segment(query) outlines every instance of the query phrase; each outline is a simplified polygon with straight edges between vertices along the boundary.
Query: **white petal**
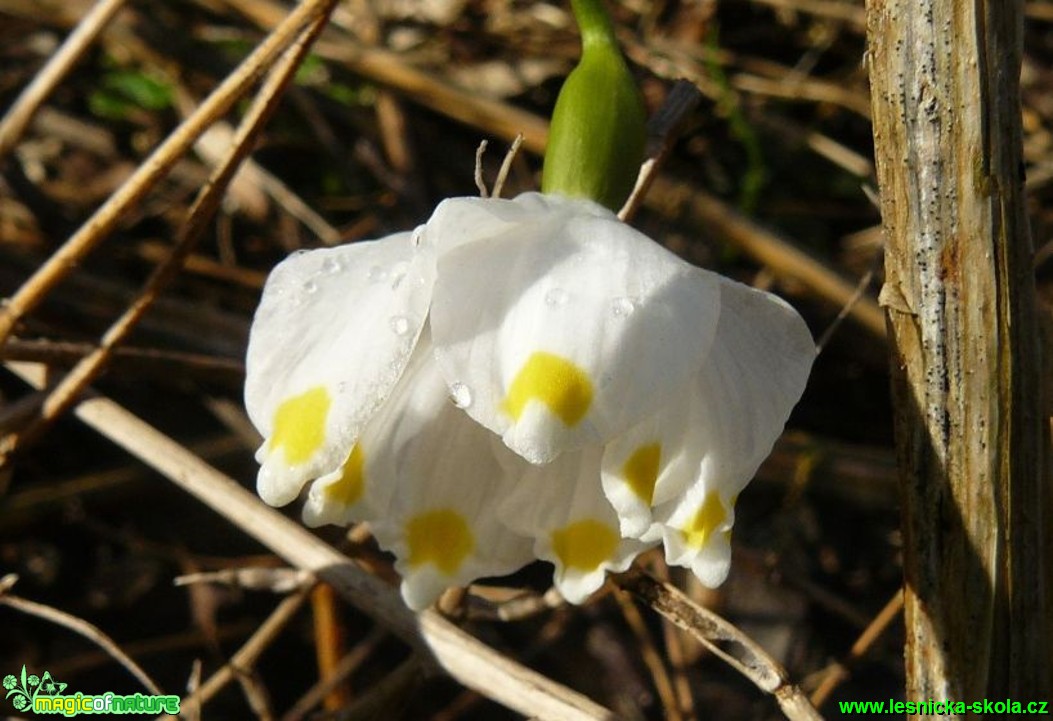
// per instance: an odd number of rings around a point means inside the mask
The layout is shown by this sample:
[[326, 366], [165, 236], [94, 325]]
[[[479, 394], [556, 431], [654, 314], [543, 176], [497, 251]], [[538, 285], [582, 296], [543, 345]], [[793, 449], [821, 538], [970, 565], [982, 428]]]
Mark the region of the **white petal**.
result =
[[[777, 297], [721, 278], [721, 314], [711, 352], [683, 401], [673, 405], [609, 444], [604, 455], [604, 490], [623, 518], [622, 531], [649, 540], [662, 535], [669, 563], [689, 567], [709, 586], [718, 585], [726, 576], [730, 559], [730, 530], [734, 522], [734, 502], [771, 449], [804, 388], [816, 351], [805, 323], [793, 309]], [[655, 446], [660, 449], [660, 459], [645, 466], [633, 465], [631, 459]], [[632, 475], [644, 467], [646, 480], [655, 482], [650, 508], [637, 488], [648, 485]]]
[[[606, 441], [636, 424], [674, 398], [698, 369], [709, 347], [719, 314], [720, 288], [711, 275], [701, 273], [590, 201], [546, 198], [547, 205], [520, 221], [504, 210], [499, 233], [486, 223], [487, 242], [471, 242], [473, 227], [429, 223], [427, 234], [441, 251], [430, 322], [443, 374], [472, 417], [503, 437], [509, 447], [532, 463], [546, 463], [565, 450]], [[450, 200], [443, 204], [448, 216], [463, 206], [475, 213], [485, 201]], [[455, 248], [442, 250], [445, 234], [456, 234]], [[538, 200], [532, 196], [523, 202], [535, 208]]]
[[[530, 540], [509, 531], [498, 519], [495, 509], [506, 483], [505, 471], [493, 454], [492, 434], [474, 422], [452, 403], [445, 383], [432, 357], [428, 338], [423, 334], [415, 358], [383, 407], [367, 425], [356, 446], [360, 454], [366, 491], [362, 502], [379, 544], [396, 555], [396, 568], [403, 577], [402, 591], [407, 604], [416, 610], [428, 606], [446, 587], [464, 585], [478, 578], [510, 573], [533, 560]], [[325, 517], [326, 504], [320, 501], [312, 512], [314, 519]], [[314, 486], [307, 506], [315, 497]]]
[[534, 538], [534, 551], [537, 557], [555, 564], [554, 582], [561, 594], [570, 602], [580, 604], [602, 586], [607, 571], [618, 572], [626, 570], [638, 554], [652, 545], [621, 537], [617, 515], [603, 495], [599, 481], [600, 447], [590, 446], [581, 450], [567, 452], [548, 465], [529, 465], [513, 455], [506, 462], [521, 474], [515, 481], [515, 487], [498, 510], [506, 523], [514, 530]]
[[625, 536], [650, 541], [661, 537], [661, 527], [654, 519], [654, 509], [677, 497], [697, 475], [698, 459], [689, 449], [687, 439], [690, 405], [685, 399], [671, 404], [665, 409], [611, 441], [604, 450], [601, 471], [604, 492], [619, 516], [621, 532]]
[[701, 461], [701, 474], [716, 479], [732, 496], [742, 490], [770, 452], [794, 406], [802, 395], [816, 354], [815, 346], [808, 328], [794, 309], [778, 297], [720, 277], [722, 295], [720, 319], [712, 349], [698, 378], [690, 424], [692, 428], [707, 428], [698, 443], [706, 448]]
[[277, 266], [270, 276], [254, 320], [248, 348], [245, 400], [249, 415], [266, 440], [256, 455], [261, 465], [257, 488], [264, 501], [280, 506], [295, 499], [306, 480], [335, 472], [348, 454], [364, 423], [384, 400], [401, 374], [426, 319], [434, 277], [433, 251], [417, 248], [410, 233], [401, 233], [384, 239], [295, 254]]
[[499, 238], [509, 231], [515, 231], [524, 225], [536, 222], [539, 217], [567, 212], [568, 204], [573, 203], [573, 211], [577, 214], [584, 214], [607, 219], [614, 215], [607, 209], [594, 203], [570, 201], [564, 197], [531, 192], [521, 194], [512, 200], [493, 198], [488, 199], [469, 197], [447, 199], [440, 203], [427, 223], [421, 236], [423, 243], [432, 245], [440, 252], [446, 252], [462, 244]]
[[[704, 585], [715, 589], [725, 581], [730, 570], [731, 558], [731, 530], [734, 523], [734, 499], [723, 498], [720, 494], [710, 493], [697, 503], [696, 511], [673, 515], [668, 524], [661, 526], [667, 564], [689, 568]], [[691, 508], [690, 501], [680, 505], [681, 512]]]
[[326, 524], [341, 525], [383, 518], [390, 510], [392, 496], [399, 486], [391, 480], [398, 473], [393, 467], [390, 453], [391, 435], [403, 428], [419, 428], [429, 423], [434, 413], [419, 414], [411, 406], [421, 388], [417, 381], [425, 364], [434, 367], [433, 349], [425, 327], [399, 381], [386, 400], [367, 422], [346, 458], [338, 469], [318, 479], [310, 485], [303, 511], [304, 524], [314, 527]]

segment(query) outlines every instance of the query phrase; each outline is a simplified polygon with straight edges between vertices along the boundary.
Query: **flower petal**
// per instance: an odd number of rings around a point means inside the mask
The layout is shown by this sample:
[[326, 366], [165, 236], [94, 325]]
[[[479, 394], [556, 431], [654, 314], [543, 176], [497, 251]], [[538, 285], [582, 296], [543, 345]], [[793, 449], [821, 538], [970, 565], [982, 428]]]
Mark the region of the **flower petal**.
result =
[[403, 576], [402, 593], [407, 605], [418, 610], [431, 604], [445, 588], [467, 584], [478, 578], [510, 573], [533, 560], [530, 540], [509, 531], [498, 519], [495, 508], [507, 483], [504, 469], [493, 454], [492, 434], [474, 422], [451, 402], [447, 387], [435, 363], [428, 338], [423, 334], [412, 362], [383, 407], [367, 425], [355, 446], [360, 455], [362, 498], [354, 505], [342, 507], [331, 486], [322, 481], [313, 485], [304, 511], [307, 522], [359, 516], [369, 520], [379, 544], [396, 555], [395, 569]]
[[580, 604], [602, 586], [607, 571], [620, 572], [626, 570], [638, 554], [652, 545], [621, 537], [617, 514], [603, 495], [598, 478], [602, 448], [589, 446], [581, 450], [567, 452], [548, 465], [530, 465], [506, 451], [502, 457], [511, 470], [520, 472], [513, 489], [499, 508], [500, 515], [512, 529], [534, 538], [534, 555], [555, 565], [554, 582], [561, 594], [570, 602]]
[[383, 239], [295, 254], [278, 265], [268, 279], [252, 328], [248, 349], [245, 399], [250, 418], [266, 439], [256, 455], [261, 465], [257, 483], [260, 496], [271, 505], [283, 505], [295, 499], [306, 480], [334, 472], [344, 460], [366, 421], [383, 401], [400, 376], [426, 319], [435, 275], [433, 251], [417, 247], [411, 233], [400, 233]]
[[[790, 306], [777, 297], [719, 277], [722, 296], [721, 313], [711, 352], [681, 404], [671, 406], [607, 445], [603, 461], [604, 490], [621, 515], [623, 533], [649, 540], [662, 535], [669, 563], [689, 567], [708, 585], [718, 585], [726, 575], [730, 561], [729, 537], [734, 518], [734, 501], [769, 453], [805, 386], [815, 354], [813, 339], [802, 319]], [[661, 448], [659, 461], [645, 466], [633, 462], [650, 446]], [[633, 473], [644, 475], [654, 491], [649, 502], [639, 490], [641, 482]]]
[[[502, 218], [485, 227], [486, 242], [469, 242], [476, 230], [467, 223], [460, 227], [449, 217], [476, 217], [490, 200], [458, 199], [444, 202], [444, 222], [428, 226], [427, 235], [439, 250], [438, 275], [432, 306], [431, 325], [439, 362], [454, 394], [475, 420], [502, 436], [507, 446], [532, 463], [547, 463], [563, 451], [609, 440], [633, 426], [674, 398], [700, 366], [712, 340], [719, 312], [720, 288], [711, 275], [701, 273], [590, 201], [546, 197], [544, 206], [520, 218], [508, 210], [510, 203], [538, 207], [536, 196], [501, 202]], [[452, 249], [442, 249], [450, 234]]]
[[612, 214], [604, 207], [595, 203], [571, 201], [564, 197], [533, 192], [526, 192], [513, 199], [463, 197], [447, 199], [440, 203], [427, 223], [422, 234], [422, 243], [431, 245], [442, 253], [464, 244], [495, 239], [530, 224], [537, 222], [539, 218], [566, 213], [570, 203], [574, 204], [573, 212], [603, 218], [610, 218]]

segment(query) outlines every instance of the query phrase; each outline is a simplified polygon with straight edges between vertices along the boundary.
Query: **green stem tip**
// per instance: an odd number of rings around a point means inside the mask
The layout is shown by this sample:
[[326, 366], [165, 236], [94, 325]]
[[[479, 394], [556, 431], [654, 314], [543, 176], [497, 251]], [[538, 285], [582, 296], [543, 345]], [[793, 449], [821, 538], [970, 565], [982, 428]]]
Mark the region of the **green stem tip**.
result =
[[583, 50], [581, 60], [566, 80], [556, 102], [544, 161], [542, 192], [592, 199], [614, 210], [619, 209], [632, 190], [644, 152], [646, 117], [641, 97], [618, 46], [613, 27], [602, 0], [571, 0], [574, 14], [581, 30]]

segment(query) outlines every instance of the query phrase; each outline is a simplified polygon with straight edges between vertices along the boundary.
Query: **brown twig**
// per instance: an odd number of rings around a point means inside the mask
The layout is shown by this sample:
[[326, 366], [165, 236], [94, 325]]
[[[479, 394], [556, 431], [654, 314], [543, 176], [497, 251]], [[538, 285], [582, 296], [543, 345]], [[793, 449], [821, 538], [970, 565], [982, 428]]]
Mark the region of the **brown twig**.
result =
[[702, 98], [698, 88], [689, 82], [681, 80], [676, 82], [670, 90], [663, 105], [648, 122], [648, 143], [647, 156], [642, 165], [632, 192], [618, 213], [618, 217], [624, 221], [631, 220], [645, 197], [653, 182], [661, 165], [671, 149], [677, 138], [678, 131], [688, 116], [696, 109]]
[[61, 610], [16, 596], [7, 592], [16, 577], [12, 574], [5, 577], [0, 586], [0, 604], [64, 627], [80, 635], [98, 646], [133, 676], [142, 686], [155, 695], [164, 695], [161, 690], [138, 664], [124, 652], [120, 648], [111, 638], [95, 625]]
[[849, 677], [849, 669], [872, 648], [874, 644], [882, 635], [902, 614], [904, 603], [904, 596], [902, 590], [898, 590], [855, 641], [845, 658], [833, 664], [824, 671], [820, 682], [809, 698], [811, 702], [816, 708], [821, 708], [836, 688]]
[[77, 25], [58, 50], [13, 103], [0, 123], [0, 163], [15, 146], [40, 106], [123, 5], [126, 0], [100, 0]]
[[504, 158], [501, 165], [493, 187], [493, 197], [501, 197], [505, 184], [513, 163], [523, 143], [524, 136], [519, 132], [513, 141]]
[[614, 596], [625, 620], [637, 641], [637, 646], [645, 665], [650, 673], [664, 712], [664, 718], [668, 721], [683, 721], [683, 716], [680, 710], [680, 705], [667, 669], [642, 616], [625, 592], [617, 592]]
[[345, 682], [377, 648], [387, 635], [382, 628], [374, 628], [360, 641], [333, 667], [330, 675], [321, 679], [313, 686], [281, 717], [281, 721], [302, 721], [312, 710], [318, 706], [334, 687]]
[[306, 27], [322, 16], [331, 0], [307, 0], [294, 8], [285, 19], [201, 105], [192, 115], [170, 134], [166, 140], [143, 162], [132, 176], [57, 250], [33, 274], [0, 310], [0, 343], [6, 340], [20, 318], [37, 306], [55, 285], [114, 228], [124, 213], [144, 196], [167, 172], [209, 125], [228, 110], [296, 39]]
[[[328, 584], [318, 584], [311, 595], [312, 618], [314, 626], [314, 641], [319, 678], [324, 682], [333, 679], [341, 659], [346, 656], [345, 638], [346, 630], [340, 617], [336, 594]], [[344, 681], [337, 681], [330, 684], [323, 700], [323, 708], [328, 711], [335, 711], [350, 704], [352, 700], [351, 688]]]
[[[311, 586], [306, 586], [282, 600], [274, 610], [252, 635], [231, 658], [228, 662], [182, 701], [182, 705], [198, 709], [241, 674], [254, 666], [262, 654], [275, 640], [280, 633], [302, 608], [310, 596]], [[176, 719], [170, 716], [166, 719]]]
[[707, 648], [763, 691], [773, 696], [786, 716], [793, 721], [815, 720], [822, 718], [798, 686], [790, 682], [785, 670], [756, 643], [732, 624], [716, 614], [694, 603], [680, 591], [669, 584], [658, 581], [641, 570], [631, 570], [614, 578], [617, 585], [640, 599], [655, 611], [702, 642]]

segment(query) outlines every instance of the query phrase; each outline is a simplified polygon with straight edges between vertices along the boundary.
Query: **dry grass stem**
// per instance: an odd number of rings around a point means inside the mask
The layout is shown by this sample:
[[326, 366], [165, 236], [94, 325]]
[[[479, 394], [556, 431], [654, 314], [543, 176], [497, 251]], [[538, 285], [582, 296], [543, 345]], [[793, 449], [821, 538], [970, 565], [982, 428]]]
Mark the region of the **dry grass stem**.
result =
[[853, 644], [846, 657], [833, 665], [825, 672], [819, 684], [810, 697], [811, 703], [817, 708], [821, 708], [840, 684], [849, 677], [849, 668], [864, 657], [874, 644], [894, 622], [902, 617], [904, 602], [904, 595], [901, 591], [896, 593], [868, 625]]
[[679, 701], [668, 671], [641, 614], [627, 594], [623, 592], [616, 592], [614, 596], [621, 612], [636, 639], [640, 655], [651, 676], [654, 686], [662, 705], [666, 721], [683, 721]]
[[489, 197], [489, 192], [486, 186], [483, 171], [482, 161], [488, 144], [488, 140], [482, 139], [476, 150], [474, 172], [474, 180], [479, 193], [479, 197], [484, 198]]
[[[307, 586], [283, 599], [268, 617], [225, 665], [183, 699], [181, 703], [199, 709], [227, 685], [253, 668], [259, 658], [274, 642], [278, 636], [300, 611], [309, 599], [312, 586]], [[168, 716], [164, 718], [173, 720], [177, 717]]]
[[7, 339], [19, 319], [34, 308], [57, 283], [68, 274], [82, 257], [88, 253], [110, 233], [130, 207], [140, 200], [218, 117], [227, 112], [232, 106], [297, 38], [305, 28], [324, 14], [330, 0], [307, 0], [298, 5], [225, 81], [140, 165], [132, 176], [57, 250], [41, 265], [0, 310], [0, 344]]
[[123, 5], [125, 0], [99, 0], [77, 25], [58, 50], [13, 103], [0, 123], [0, 163], [17, 144], [23, 133], [42, 104]]
[[281, 721], [301, 721], [310, 714], [337, 685], [342, 684], [376, 651], [381, 642], [388, 636], [382, 628], [374, 628], [360, 641], [333, 667], [329, 676], [321, 679], [313, 686], [287, 711], [281, 717]]
[[520, 133], [517, 133], [504, 157], [494, 184], [492, 193], [494, 197], [501, 197], [510, 171], [513, 163], [523, 143], [524, 136]]
[[629, 197], [617, 214], [622, 221], [630, 221], [644, 199], [664, 160], [677, 138], [678, 131], [687, 118], [697, 107], [703, 97], [697, 87], [686, 81], [681, 80], [675, 83], [669, 92], [663, 105], [648, 122], [648, 141], [647, 156], [643, 162], [634, 186]]
[[234, 568], [215, 571], [191, 573], [176, 577], [173, 582], [176, 587], [204, 583], [221, 584], [248, 590], [265, 590], [273, 593], [286, 594], [314, 584], [314, 579], [312, 575], [302, 570], [285, 568]]
[[765, 5], [782, 10], [807, 13], [823, 18], [848, 23], [855, 32], [862, 32], [865, 28], [865, 11], [859, 4], [843, 0], [750, 0], [753, 4]]
[[657, 580], [640, 570], [632, 570], [615, 578], [615, 583], [621, 588], [642, 600], [645, 604], [679, 627], [689, 632], [712, 652], [766, 693], [773, 696], [788, 719], [795, 721], [815, 720], [822, 718], [800, 689], [788, 679], [785, 670], [758, 645], [735, 626], [716, 614], [694, 603], [675, 587]]
[[822, 352], [845, 319], [849, 317], [854, 307], [863, 299], [875, 276], [883, 259], [882, 255], [878, 254], [873, 265], [860, 279], [853, 294], [847, 301], [845, 305], [816, 342], [816, 350], [817, 354]]
[[15, 577], [10, 573], [5, 579], [0, 595], [0, 605], [4, 605], [21, 612], [64, 627], [83, 637], [99, 647], [110, 657], [129, 672], [146, 690], [155, 695], [163, 695], [162, 691], [143, 669], [114, 642], [111, 638], [95, 625], [61, 610], [13, 595], [8, 591], [14, 583]]

